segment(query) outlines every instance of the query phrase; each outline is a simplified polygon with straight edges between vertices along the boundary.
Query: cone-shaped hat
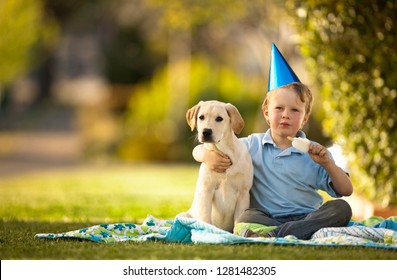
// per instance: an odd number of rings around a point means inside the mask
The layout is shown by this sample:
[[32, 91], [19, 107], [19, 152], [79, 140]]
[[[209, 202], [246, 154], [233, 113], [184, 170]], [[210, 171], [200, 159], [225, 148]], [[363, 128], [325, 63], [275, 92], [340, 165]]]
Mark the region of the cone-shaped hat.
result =
[[272, 44], [271, 57], [270, 64], [268, 84], [268, 91], [275, 89], [287, 84], [294, 82], [301, 82], [297, 76], [289, 65], [273, 42]]

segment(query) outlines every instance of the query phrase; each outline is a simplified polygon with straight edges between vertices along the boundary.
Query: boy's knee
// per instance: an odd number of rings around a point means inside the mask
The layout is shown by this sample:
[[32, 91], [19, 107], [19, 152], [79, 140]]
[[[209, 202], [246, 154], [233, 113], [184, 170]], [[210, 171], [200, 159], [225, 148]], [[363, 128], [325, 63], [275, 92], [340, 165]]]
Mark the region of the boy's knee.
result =
[[239, 223], [243, 223], [248, 222], [250, 221], [252, 216], [254, 215], [253, 212], [255, 212], [254, 209], [248, 208], [249, 209], [245, 209], [238, 218], [237, 221]]
[[342, 199], [335, 199], [337, 200], [332, 200], [328, 202], [334, 205], [333, 206], [333, 207], [339, 209], [343, 211], [351, 212], [351, 208], [347, 201], [346, 201]]
[[266, 220], [270, 215], [265, 211], [261, 209], [253, 208], [249, 208], [243, 211], [243, 212], [237, 220], [238, 223], [255, 223], [262, 224], [264, 220]]
[[350, 206], [347, 201], [340, 199], [336, 199], [338, 200], [332, 200], [327, 202], [332, 208], [335, 213], [341, 213], [339, 214], [343, 217], [345, 217], [346, 223], [349, 222], [352, 216], [352, 210]]

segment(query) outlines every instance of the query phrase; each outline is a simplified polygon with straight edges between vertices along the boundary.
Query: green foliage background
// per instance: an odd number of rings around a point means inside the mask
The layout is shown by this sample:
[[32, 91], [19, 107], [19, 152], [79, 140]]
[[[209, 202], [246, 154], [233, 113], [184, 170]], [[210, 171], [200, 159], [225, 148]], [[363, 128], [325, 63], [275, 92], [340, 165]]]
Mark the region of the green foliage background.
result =
[[35, 63], [39, 61], [41, 53], [41, 49], [45, 48], [52, 43], [57, 36], [57, 25], [50, 16], [44, 17], [43, 2], [39, 0], [0, 0], [0, 52], [1, 56], [0, 71], [0, 85], [8, 83], [32, 67]]
[[396, 34], [397, 5], [395, 1], [376, 0], [372, 1], [358, 1], [354, 0], [344, 1], [288, 1], [289, 11], [293, 12], [292, 18], [301, 36], [301, 50], [307, 61], [307, 68], [319, 86], [325, 115], [323, 126], [332, 139], [342, 145], [350, 160], [351, 174], [356, 190], [384, 205], [397, 205], [397, 182], [396, 178], [397, 162], [396, 152], [397, 148], [397, 81], [395, 73], [397, 62], [397, 38]]
[[[172, 112], [182, 105], [177, 102], [173, 103], [168, 86], [168, 77], [169, 67], [166, 66], [158, 71], [150, 82], [144, 82], [136, 87], [134, 97], [129, 102], [124, 129], [125, 135], [119, 149], [119, 155], [124, 158], [139, 160], [191, 160], [191, 151], [195, 144], [195, 132], [191, 132], [182, 114], [175, 119], [172, 118]], [[240, 77], [228, 67], [216, 65], [207, 58], [202, 56], [196, 56], [189, 61], [181, 61], [182, 65], [189, 62], [190, 70], [186, 79], [190, 80], [189, 91], [182, 94], [187, 95], [189, 108], [202, 100], [218, 100], [235, 104], [243, 115], [247, 124], [246, 131], [253, 130], [248, 124], [253, 124], [258, 111], [250, 109], [258, 107], [261, 97], [257, 95], [263, 87], [263, 82], [258, 77], [246, 78]], [[186, 144], [186, 139], [191, 139], [190, 144]], [[181, 110], [186, 111], [185, 106]]]

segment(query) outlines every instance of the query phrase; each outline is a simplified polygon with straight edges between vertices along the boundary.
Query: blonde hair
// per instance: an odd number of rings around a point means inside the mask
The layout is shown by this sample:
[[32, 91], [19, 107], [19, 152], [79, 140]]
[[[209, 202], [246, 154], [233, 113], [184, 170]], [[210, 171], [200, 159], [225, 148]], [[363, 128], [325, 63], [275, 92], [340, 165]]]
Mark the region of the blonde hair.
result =
[[263, 111], [267, 109], [270, 101], [270, 97], [279, 89], [281, 88], [288, 89], [292, 89], [299, 97], [302, 102], [305, 103], [305, 114], [308, 118], [309, 117], [312, 109], [313, 97], [311, 92], [309, 88], [304, 84], [298, 82], [295, 82], [288, 84], [278, 88], [271, 91], [266, 94], [266, 97], [262, 105], [262, 111]]

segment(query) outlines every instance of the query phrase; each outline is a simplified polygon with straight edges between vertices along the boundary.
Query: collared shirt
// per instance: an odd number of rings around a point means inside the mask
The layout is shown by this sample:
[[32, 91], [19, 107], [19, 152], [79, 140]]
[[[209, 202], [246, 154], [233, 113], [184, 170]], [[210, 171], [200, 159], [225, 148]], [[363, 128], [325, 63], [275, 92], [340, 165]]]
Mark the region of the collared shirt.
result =
[[[250, 194], [250, 207], [265, 210], [275, 218], [291, 215], [307, 214], [319, 208], [323, 202], [323, 197], [317, 192], [321, 189], [333, 197], [340, 197], [332, 187], [331, 180], [325, 169], [311, 159], [308, 153], [304, 153], [293, 147], [282, 150], [274, 143], [269, 129], [266, 133], [261, 133], [253, 134], [245, 138], [240, 138], [247, 146], [251, 155], [254, 168], [254, 179]], [[303, 131], [298, 131], [298, 137], [306, 138]], [[329, 154], [332, 160], [332, 155]]]

